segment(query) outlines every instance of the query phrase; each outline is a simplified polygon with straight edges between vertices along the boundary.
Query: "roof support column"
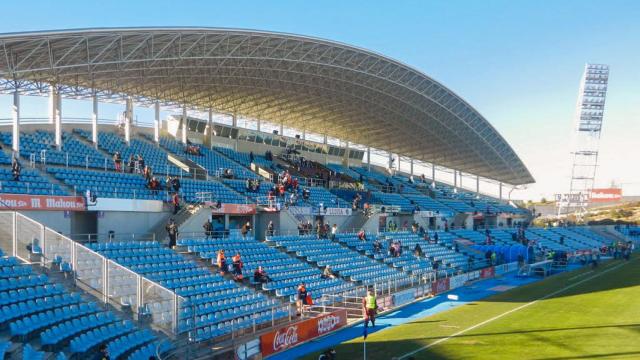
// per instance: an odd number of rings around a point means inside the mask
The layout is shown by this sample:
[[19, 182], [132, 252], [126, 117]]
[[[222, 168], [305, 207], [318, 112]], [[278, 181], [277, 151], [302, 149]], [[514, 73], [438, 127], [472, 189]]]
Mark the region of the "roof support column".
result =
[[369, 147], [367, 147], [367, 165], [368, 171], [371, 171], [371, 148]]
[[476, 197], [479, 198], [480, 192], [480, 180], [479, 176], [476, 176]]
[[57, 94], [56, 88], [54, 84], [50, 84], [49, 87], [48, 108], [48, 118], [49, 124], [55, 124], [55, 120], [57, 105], [56, 93]]
[[212, 129], [213, 123], [212, 118], [213, 120], [213, 111], [210, 107], [208, 114], [207, 124], [205, 128], [204, 141], [204, 145], [208, 147], [209, 148], [211, 148], [212, 144], [212, 134], [213, 130]]
[[124, 128], [125, 137], [125, 141], [128, 145], [130, 144], [131, 134], [131, 129], [133, 114], [133, 104], [132, 99], [131, 97], [127, 97], [125, 101], [125, 111], [124, 115], [125, 119]]
[[237, 123], [237, 114], [235, 111], [232, 115], [232, 125], [234, 128], [238, 126]]
[[458, 181], [457, 172], [454, 168], [453, 173], [453, 177], [454, 193], [457, 193], [458, 185]]
[[412, 159], [410, 159], [410, 175], [414, 175], [414, 160]]
[[324, 134], [323, 138], [324, 150], [325, 150], [324, 157], [324, 162], [326, 166], [328, 163], [328, 152], [329, 154], [328, 139], [327, 134]]
[[157, 100], [154, 104], [154, 141], [157, 145], [159, 143], [160, 129], [161, 124], [160, 123], [160, 104]]
[[11, 113], [12, 117], [12, 149], [17, 158], [19, 154], [20, 148], [20, 96], [18, 90], [16, 89], [13, 94], [13, 101]]
[[435, 165], [436, 164], [432, 163], [432, 174], [431, 178], [432, 182], [431, 186], [435, 189], [436, 185], [435, 179], [436, 171]]
[[346, 145], [345, 157], [346, 159], [346, 166], [349, 167], [350, 165], [350, 142], [348, 141], [347, 140]]
[[389, 152], [388, 155], [388, 167], [391, 171], [393, 168], [393, 154]]
[[259, 119], [257, 119], [257, 131], [260, 132], [261, 132], [261, 120]]
[[98, 116], [99, 106], [98, 99], [95, 89], [92, 95], [92, 115], [91, 119], [92, 125], [92, 142], [97, 149], [98, 143]]
[[183, 144], [187, 144], [188, 121], [187, 110], [186, 105], [183, 105], [182, 112], [182, 138], [181, 140]]
[[61, 123], [62, 121], [61, 116], [62, 118], [61, 111], [62, 113], [61, 104], [61, 97], [58, 90], [54, 89], [56, 106], [54, 110], [54, 126], [55, 130], [54, 135], [54, 142], [57, 150], [61, 150], [62, 146], [62, 141], [61, 137], [62, 133]]
[[503, 198], [503, 185], [501, 181], [499, 184], [499, 200], [502, 200]]
[[302, 136], [302, 140], [306, 140], [306, 129], [303, 129]]
[[284, 136], [284, 126], [282, 122], [280, 125], [279, 131], [279, 135], [281, 136]]

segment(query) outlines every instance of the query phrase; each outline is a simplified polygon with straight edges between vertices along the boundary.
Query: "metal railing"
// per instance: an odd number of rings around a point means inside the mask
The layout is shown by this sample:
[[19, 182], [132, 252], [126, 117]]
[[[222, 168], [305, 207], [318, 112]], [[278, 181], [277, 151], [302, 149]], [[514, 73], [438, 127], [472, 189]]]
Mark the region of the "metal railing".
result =
[[77, 233], [65, 234], [70, 238], [76, 241], [83, 243], [107, 242], [130, 241], [156, 241], [155, 233], [109, 233]]
[[79, 243], [15, 211], [0, 211], [0, 245], [4, 252], [31, 264], [33, 256], [39, 256], [41, 265], [49, 268], [72, 273], [76, 283], [105, 303], [128, 307], [139, 317], [148, 317], [153, 326], [171, 335], [177, 334], [180, 295], [134, 272]]

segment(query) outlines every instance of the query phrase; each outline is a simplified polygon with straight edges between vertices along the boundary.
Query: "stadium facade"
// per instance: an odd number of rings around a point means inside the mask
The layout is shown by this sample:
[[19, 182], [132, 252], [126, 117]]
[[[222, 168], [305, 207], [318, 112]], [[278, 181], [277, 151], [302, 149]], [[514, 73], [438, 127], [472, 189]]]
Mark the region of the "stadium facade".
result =
[[[66, 355], [92, 353], [103, 343], [114, 353], [139, 359], [152, 353], [172, 357], [184, 346], [196, 357], [210, 355], [212, 343], [223, 352], [241, 344], [266, 356], [292, 346], [281, 333], [295, 323], [306, 329], [310, 339], [343, 326], [355, 315], [348, 308], [326, 313], [339, 296], [358, 296], [369, 286], [388, 293], [389, 307], [449, 288], [453, 275], [458, 283], [493, 274], [495, 265], [479, 251], [481, 244], [500, 254], [506, 272], [517, 258], [529, 254], [513, 229], [530, 221], [530, 212], [504, 199], [503, 186], [514, 188], [535, 181], [515, 152], [486, 119], [455, 93], [416, 69], [379, 54], [342, 43], [298, 35], [249, 30], [206, 28], [105, 28], [0, 34], [0, 92], [11, 97], [12, 117], [0, 125], [1, 223], [5, 225], [0, 244], [11, 261], [38, 262], [75, 280], [82, 290], [117, 308], [117, 314], [91, 318], [87, 333], [49, 328], [37, 353], [59, 350]], [[577, 231], [531, 234], [548, 249], [580, 251], [603, 239]], [[23, 96], [49, 96], [49, 118], [24, 118], [21, 100]], [[93, 110], [83, 120], [65, 117], [61, 98], [91, 100]], [[295, 306], [300, 282], [306, 282], [313, 301], [326, 307], [309, 307], [299, 324]], [[109, 120], [100, 116], [100, 103], [122, 103], [122, 116]], [[173, 218], [178, 233], [175, 250], [162, 245], [172, 236], [168, 219]], [[251, 276], [257, 266], [264, 266], [271, 281], [259, 283]], [[136, 120], [136, 108], [152, 107], [153, 119]], [[226, 268], [237, 251], [243, 256], [244, 269]], [[498, 188], [493, 197], [483, 193], [480, 183]], [[217, 251], [226, 249], [229, 262], [222, 267]], [[72, 344], [55, 346], [62, 330]], [[162, 120], [162, 109], [179, 110]], [[92, 328], [105, 330], [94, 337], [87, 335]], [[63, 285], [50, 296], [65, 294]], [[213, 121], [225, 115], [229, 121]]]

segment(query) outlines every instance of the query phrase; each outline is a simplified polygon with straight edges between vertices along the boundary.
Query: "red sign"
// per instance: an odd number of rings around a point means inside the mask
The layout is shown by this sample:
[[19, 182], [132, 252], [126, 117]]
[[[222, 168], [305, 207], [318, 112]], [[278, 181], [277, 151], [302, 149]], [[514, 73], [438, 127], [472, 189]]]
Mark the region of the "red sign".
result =
[[448, 291], [449, 289], [449, 278], [441, 278], [432, 283], [432, 294], [437, 294]]
[[262, 355], [267, 356], [293, 347], [301, 343], [323, 335], [335, 330], [341, 328], [347, 324], [347, 313], [345, 309], [333, 312], [286, 326], [265, 334], [260, 337], [260, 344]]
[[8, 194], [0, 194], [0, 203], [2, 207], [7, 207], [16, 210], [53, 210], [76, 211], [82, 211], [86, 210], [85, 200], [84, 197], [78, 196], [54, 196], [32, 195]]
[[221, 206], [217, 208], [217, 204], [213, 202], [205, 202], [205, 205], [211, 207], [213, 214], [220, 214], [243, 215], [252, 215], [256, 213], [256, 204], [230, 204], [224, 203], [219, 205]]
[[617, 202], [622, 199], [622, 189], [618, 188], [602, 188], [600, 189], [592, 189], [591, 195], [590, 202], [595, 203]]
[[484, 279], [486, 278], [490, 278], [495, 276], [495, 269], [492, 265], [492, 267], [480, 269], [480, 278]]

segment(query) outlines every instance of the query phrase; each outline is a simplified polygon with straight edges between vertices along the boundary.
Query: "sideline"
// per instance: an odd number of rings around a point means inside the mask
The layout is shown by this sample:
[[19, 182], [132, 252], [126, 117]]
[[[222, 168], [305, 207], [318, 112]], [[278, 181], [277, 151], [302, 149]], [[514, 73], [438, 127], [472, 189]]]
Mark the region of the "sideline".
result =
[[405, 359], [410, 356], [444, 342], [450, 339], [482, 326], [510, 314], [532, 305], [542, 300], [544, 300], [566, 291], [579, 285], [594, 279], [619, 268], [631, 262], [630, 261], [626, 261], [615, 266], [606, 268], [602, 271], [584, 279], [548, 294], [530, 302], [522, 305], [503, 313], [472, 326], [457, 332], [447, 337], [443, 338], [412, 351], [404, 354], [397, 358], [399, 360]]
[[[518, 277], [515, 271], [501, 276], [474, 282], [459, 288], [442, 293], [432, 298], [424, 298], [395, 309], [376, 319], [376, 328], [369, 328], [369, 335], [377, 332], [436, 314], [474, 301], [478, 301], [501, 292], [492, 288], [501, 285], [508, 285], [518, 287], [544, 280], [544, 278], [532, 277]], [[288, 360], [305, 356], [328, 348], [337, 346], [341, 343], [361, 337], [363, 333], [363, 321], [359, 321], [352, 325], [322, 337], [308, 341], [290, 349], [269, 356], [268, 360]], [[460, 301], [451, 301], [446, 297], [450, 292], [460, 296]], [[567, 270], [561, 271], [554, 275], [581, 268], [570, 266]]]

